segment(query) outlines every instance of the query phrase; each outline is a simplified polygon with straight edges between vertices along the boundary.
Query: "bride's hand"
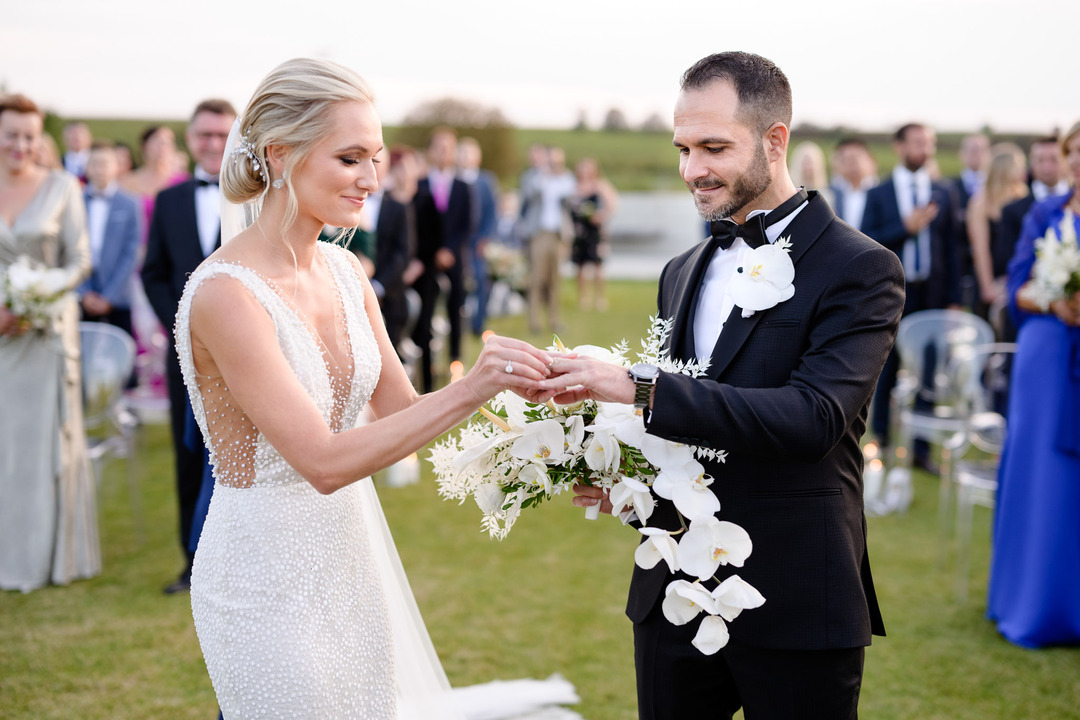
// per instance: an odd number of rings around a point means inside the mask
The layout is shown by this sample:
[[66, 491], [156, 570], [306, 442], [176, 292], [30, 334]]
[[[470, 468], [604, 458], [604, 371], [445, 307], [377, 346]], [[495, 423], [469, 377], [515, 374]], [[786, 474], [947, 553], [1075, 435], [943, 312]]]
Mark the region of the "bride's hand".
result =
[[625, 368], [589, 357], [572, 355], [555, 355], [550, 368], [550, 377], [538, 383], [538, 390], [534, 394], [535, 401], [542, 402], [551, 399], [560, 404], [571, 404], [588, 399], [605, 402], [630, 404], [634, 401], [635, 387]]
[[481, 405], [506, 388], [521, 394], [535, 391], [539, 382], [548, 377], [551, 357], [547, 352], [538, 349], [528, 343], [511, 338], [492, 335], [486, 342], [474, 366], [462, 380], [470, 389]]

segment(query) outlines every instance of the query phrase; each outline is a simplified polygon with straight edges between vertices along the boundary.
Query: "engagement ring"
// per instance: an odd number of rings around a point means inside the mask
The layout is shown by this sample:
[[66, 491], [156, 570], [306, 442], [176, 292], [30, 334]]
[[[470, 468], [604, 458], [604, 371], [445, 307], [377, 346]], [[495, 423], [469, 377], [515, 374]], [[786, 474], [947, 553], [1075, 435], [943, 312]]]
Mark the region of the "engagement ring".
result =
[[514, 370], [513, 368], [512, 361], [508, 360], [505, 368], [505, 372], [509, 374], [513, 374]]

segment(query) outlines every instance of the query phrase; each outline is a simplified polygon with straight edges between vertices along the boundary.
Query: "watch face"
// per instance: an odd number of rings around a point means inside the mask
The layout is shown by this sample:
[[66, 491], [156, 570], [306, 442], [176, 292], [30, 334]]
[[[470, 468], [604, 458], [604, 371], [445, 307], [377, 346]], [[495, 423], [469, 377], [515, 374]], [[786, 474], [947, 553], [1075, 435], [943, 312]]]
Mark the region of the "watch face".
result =
[[631, 371], [636, 378], [645, 381], [649, 381], [654, 380], [658, 377], [659, 371], [658, 367], [654, 365], [645, 363], [639, 363], [632, 366]]

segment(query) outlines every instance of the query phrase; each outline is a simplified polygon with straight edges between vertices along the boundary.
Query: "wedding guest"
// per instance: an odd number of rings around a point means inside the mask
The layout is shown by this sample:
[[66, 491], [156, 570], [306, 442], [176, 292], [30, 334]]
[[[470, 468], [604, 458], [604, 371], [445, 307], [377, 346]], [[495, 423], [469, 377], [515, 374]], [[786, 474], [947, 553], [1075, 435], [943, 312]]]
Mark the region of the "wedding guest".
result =
[[27, 258], [38, 267], [59, 269], [63, 273], [65, 293], [58, 302], [58, 313], [40, 329], [30, 329], [25, 321], [0, 303], [0, 589], [27, 592], [50, 583], [61, 584], [99, 574], [101, 567], [94, 482], [83, 428], [77, 300], [73, 291], [90, 272], [91, 264], [84, 205], [79, 182], [67, 171], [39, 168], [34, 161], [42, 135], [44, 115], [37, 105], [21, 94], [0, 98], [0, 244], [0, 278], [19, 258]]
[[58, 146], [52, 136], [43, 132], [42, 135], [35, 161], [38, 166], [49, 170], [56, 169], [64, 170]]
[[[765, 604], [743, 613], [728, 626], [727, 644], [711, 655], [691, 645], [701, 623], [673, 624], [664, 616], [672, 581], [689, 577], [661, 562], [650, 568], [634, 567], [626, 613], [633, 622], [639, 718], [730, 718], [742, 707], [745, 717], [769, 720], [857, 718], [865, 646], [884, 633], [866, 547], [860, 442], [874, 385], [897, 332], [903, 301], [901, 264], [894, 255], [838, 219], [819, 193], [796, 188], [786, 167], [792, 91], [781, 70], [763, 57], [729, 51], [703, 58], [684, 74], [674, 114], [674, 139], [682, 178], [693, 194], [700, 215], [712, 223], [714, 237], [671, 260], [661, 273], [658, 316], [675, 319], [669, 349], [674, 360], [710, 360], [706, 376], [694, 377], [640, 364], [631, 370], [583, 357], [554, 357], [553, 377], [539, 382], [559, 404], [587, 399], [632, 404], [643, 413], [647, 434], [674, 442], [727, 450], [726, 461], [702, 459], [705, 482], [692, 483], [721, 508], [718, 518], [744, 527], [753, 543], [753, 555], [738, 569], [725, 562], [704, 586], [706, 592], [736, 574], [762, 593]], [[745, 317], [735, 303], [733, 279], [752, 249], [791, 237], [795, 297]], [[649, 529], [679, 533], [685, 528], [671, 501], [661, 497], [648, 520]], [[602, 489], [577, 485], [575, 503], [612, 509]]]
[[134, 168], [134, 156], [131, 148], [127, 143], [118, 141], [114, 145], [118, 168], [118, 177], [123, 178], [127, 176]]
[[[590, 308], [602, 311], [607, 309], [602, 265], [608, 250], [606, 226], [618, 208], [618, 195], [611, 183], [602, 175], [595, 159], [586, 157], [580, 160], [575, 167], [575, 190], [568, 200], [568, 208], [573, 225], [574, 235], [571, 248], [571, 261], [576, 266], [578, 301], [578, 306], [582, 309]], [[591, 283], [591, 297], [588, 291]]]
[[968, 204], [966, 215], [966, 226], [975, 275], [977, 280], [981, 305], [985, 308], [993, 307], [1004, 294], [1007, 266], [1015, 248], [1003, 242], [1001, 227], [1002, 213], [1004, 206], [1029, 194], [1026, 182], [1026, 161], [1022, 150], [1013, 143], [1001, 143], [993, 146], [985, 180], [972, 196]]
[[812, 141], [803, 141], [796, 145], [791, 152], [789, 163], [791, 170], [792, 180], [797, 187], [803, 187], [809, 190], [818, 190], [831, 206], [835, 203], [829, 183], [829, 178], [824, 151], [818, 144]]
[[569, 226], [567, 203], [575, 188], [574, 176], [566, 170], [564, 151], [559, 147], [534, 148], [532, 152], [533, 165], [522, 177], [520, 187], [522, 214], [522, 235], [527, 238], [527, 249], [529, 265], [528, 312], [530, 333], [540, 333], [540, 316], [542, 307], [546, 308], [549, 329], [556, 332], [562, 328], [560, 320], [560, 277], [559, 270]]
[[62, 137], [65, 150], [63, 161], [64, 169], [81, 180], [85, 180], [85, 169], [89, 156], [90, 148], [92, 141], [92, 135], [87, 125], [82, 122], [74, 121], [66, 124], [62, 132]]
[[971, 309], [981, 315], [985, 315], [985, 308], [979, 299], [980, 288], [975, 273], [971, 248], [968, 242], [967, 217], [967, 210], [970, 200], [985, 184], [990, 158], [990, 140], [985, 134], [971, 134], [962, 138], [958, 154], [962, 167], [961, 174], [957, 177], [949, 179], [945, 184], [953, 190], [953, 204], [955, 216], [955, 227], [959, 245], [957, 252], [960, 287], [960, 303], [963, 307]]
[[1075, 189], [1080, 181], [1080, 122], [1068, 130], [1061, 143], [1074, 190], [1037, 202], [1024, 220], [1021, 237], [1008, 270], [1008, 295], [1019, 329], [1011, 379], [1007, 436], [999, 470], [987, 614], [1007, 641], [1027, 648], [1080, 644], [1080, 524], [1075, 519], [1080, 503], [1080, 292], [1042, 307], [1024, 294], [1036, 261], [1034, 243], [1050, 233], [1059, 240], [1070, 229], [1074, 238], [1080, 230], [1080, 193]]
[[1033, 141], [1029, 150], [1030, 179], [1029, 183], [1030, 193], [1008, 204], [1002, 209], [1001, 224], [1002, 246], [1010, 249], [1009, 255], [1019, 239], [1024, 217], [1034, 203], [1042, 201], [1051, 196], [1059, 196], [1069, 192], [1070, 186], [1060, 149], [1059, 137], [1055, 136], [1044, 136]]
[[166, 355], [169, 333], [162, 325], [148, 299], [140, 273], [146, 256], [147, 237], [158, 193], [188, 179], [189, 174], [177, 170], [175, 134], [171, 128], [161, 125], [150, 125], [140, 135], [141, 166], [120, 177], [120, 183], [123, 188], [137, 198], [141, 204], [143, 217], [142, 225], [143, 231], [136, 263], [137, 272], [132, 284], [132, 326], [138, 354], [137, 365], [141, 392], [149, 397], [163, 399], [167, 396], [165, 369], [170, 359]]
[[483, 254], [484, 246], [496, 237], [498, 219], [497, 214], [498, 180], [492, 172], [482, 168], [482, 150], [478, 141], [471, 137], [463, 137], [458, 143], [458, 177], [466, 183], [470, 191], [471, 223], [466, 249], [467, 260], [471, 274], [473, 309], [471, 317], [471, 330], [477, 338], [483, 333], [490, 290], [487, 266]]
[[424, 272], [423, 263], [417, 259], [416, 212], [414, 201], [420, 176], [420, 161], [415, 150], [400, 145], [389, 151], [389, 171], [385, 188], [380, 188], [381, 199], [376, 232], [375, 272], [371, 279], [372, 287], [379, 301], [388, 336], [394, 348], [401, 355], [401, 343], [408, 316], [407, 290]]
[[88, 233], [92, 267], [92, 275], [78, 288], [83, 319], [110, 323], [132, 335], [130, 299], [139, 244], [142, 236], [141, 209], [136, 199], [117, 186], [118, 166], [113, 146], [109, 141], [99, 140], [93, 143], [86, 169], [87, 183], [85, 190]]
[[[218, 182], [226, 141], [237, 112], [226, 100], [212, 99], [199, 102], [192, 115], [186, 133], [187, 145], [196, 160], [194, 178], [161, 191], [156, 200], [148, 234], [147, 252], [141, 275], [148, 299], [163, 327], [173, 328], [178, 304], [189, 275], [219, 244], [219, 215], [220, 197]], [[188, 548], [195, 506], [202, 480], [202, 453], [190, 450], [184, 442], [186, 392], [171, 334], [166, 352], [169, 404], [178, 502], [180, 544], [187, 560], [178, 578], [164, 589], [167, 594], [186, 592], [190, 587], [192, 555]]]
[[853, 227], [860, 228], [868, 190], [878, 184], [876, 163], [865, 142], [857, 138], [845, 138], [839, 142], [833, 152], [833, 162], [834, 176], [830, 187], [833, 193], [833, 206], [838, 216]]
[[[951, 192], [948, 187], [933, 180], [929, 165], [936, 151], [936, 137], [933, 129], [918, 123], [909, 123], [898, 129], [894, 137], [893, 146], [899, 161], [887, 179], [868, 191], [861, 230], [896, 253], [904, 264], [906, 297], [904, 315], [928, 309], [956, 306], [959, 302], [958, 263], [956, 257], [957, 242]], [[883, 449], [890, 447], [890, 396], [896, 382], [899, 360], [895, 350], [886, 363], [877, 386], [872, 411], [872, 428]], [[929, 446], [921, 439], [915, 441], [913, 465], [930, 471], [936, 471], [929, 458]], [[925, 402], [920, 399], [920, 410]]]
[[472, 214], [468, 186], [456, 176], [457, 135], [450, 127], [440, 127], [432, 131], [427, 152], [428, 168], [426, 176], [420, 179], [415, 200], [417, 223], [417, 257], [424, 263], [424, 272], [414, 285], [421, 298], [421, 310], [411, 338], [421, 350], [421, 385], [424, 392], [430, 392], [434, 387], [432, 322], [440, 295], [440, 278], [445, 277], [448, 282], [446, 297], [446, 310], [449, 323], [449, 361], [460, 359], [462, 312], [464, 301], [464, 252]]

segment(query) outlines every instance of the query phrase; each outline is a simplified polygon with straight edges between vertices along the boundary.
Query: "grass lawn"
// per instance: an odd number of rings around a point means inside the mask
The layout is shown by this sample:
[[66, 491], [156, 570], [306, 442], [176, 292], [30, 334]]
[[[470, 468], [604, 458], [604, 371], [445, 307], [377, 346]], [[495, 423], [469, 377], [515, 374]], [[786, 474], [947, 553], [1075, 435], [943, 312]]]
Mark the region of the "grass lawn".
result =
[[[429, 472], [420, 484], [403, 489], [379, 488], [383, 505], [433, 639], [453, 685], [464, 685], [498, 678], [543, 677], [558, 671], [575, 683], [583, 699], [578, 709], [588, 720], [629, 720], [636, 717], [630, 625], [622, 613], [637, 534], [608, 518], [589, 523], [567, 502], [551, 502], [524, 517], [505, 542], [495, 543], [479, 532], [479, 510], [438, 500]], [[160, 590], [180, 569], [167, 427], [147, 426], [141, 453], [141, 487], [148, 538], [137, 545], [121, 462], [109, 466], [100, 494], [105, 570], [99, 578], [26, 594], [0, 592], [0, 718], [213, 719], [216, 706], [193, 630], [187, 596], [166, 597]], [[1080, 649], [1024, 650], [1005, 643], [984, 618], [991, 513], [976, 509], [969, 601], [961, 606], [952, 600], [952, 569], [938, 566], [937, 479], [918, 474], [914, 504], [905, 515], [870, 519], [870, 552], [889, 635], [868, 649], [861, 717], [907, 719], [1080, 718]], [[573, 291], [566, 285], [566, 344], [611, 344], [626, 337], [634, 350], [655, 304], [655, 284], [622, 282], [610, 285], [611, 310], [604, 314], [572, 312]], [[547, 337], [528, 337], [523, 316], [493, 320], [495, 331], [546, 343]]]

